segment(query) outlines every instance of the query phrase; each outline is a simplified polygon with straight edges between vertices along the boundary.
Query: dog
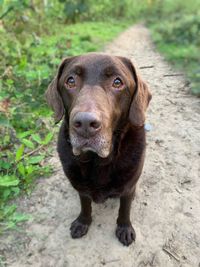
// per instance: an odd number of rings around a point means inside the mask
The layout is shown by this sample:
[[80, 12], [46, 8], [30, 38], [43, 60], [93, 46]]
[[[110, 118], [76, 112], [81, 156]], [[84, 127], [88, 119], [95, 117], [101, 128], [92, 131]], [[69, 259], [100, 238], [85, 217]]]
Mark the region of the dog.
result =
[[59, 66], [57, 74], [48, 87], [46, 94], [46, 98], [48, 103], [55, 113], [55, 122], [57, 123], [64, 117], [59, 133], [57, 149], [63, 168], [65, 174], [70, 181], [73, 187], [78, 191], [80, 199], [81, 211], [76, 220], [72, 222], [70, 230], [72, 238], [79, 238], [87, 233], [92, 220], [91, 211], [92, 213], [91, 202], [101, 203], [110, 198], [120, 198], [120, 205], [117, 221], [116, 236], [123, 245], [128, 246], [135, 240], [136, 234], [130, 220], [131, 203], [135, 194], [136, 184], [141, 174], [144, 162], [146, 142], [144, 125], [145, 121], [145, 113], [152, 96], [146, 83], [142, 80], [133, 64], [128, 58], [98, 53], [89, 53], [87, 54], [65, 58]]

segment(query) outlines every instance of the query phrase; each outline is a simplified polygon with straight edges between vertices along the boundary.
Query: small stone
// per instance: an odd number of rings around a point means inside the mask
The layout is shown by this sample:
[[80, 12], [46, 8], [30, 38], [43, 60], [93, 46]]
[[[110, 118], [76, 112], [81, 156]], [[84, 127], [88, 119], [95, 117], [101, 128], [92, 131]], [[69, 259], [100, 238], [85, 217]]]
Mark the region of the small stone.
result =
[[148, 123], [146, 123], [144, 127], [145, 130], [147, 131], [151, 131], [152, 129], [152, 125]]

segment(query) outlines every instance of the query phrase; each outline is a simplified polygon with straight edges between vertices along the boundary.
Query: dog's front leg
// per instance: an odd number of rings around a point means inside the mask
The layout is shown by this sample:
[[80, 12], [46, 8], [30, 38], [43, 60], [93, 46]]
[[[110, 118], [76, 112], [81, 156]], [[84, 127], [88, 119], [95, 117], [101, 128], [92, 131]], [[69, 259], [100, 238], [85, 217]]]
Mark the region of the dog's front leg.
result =
[[128, 195], [122, 196], [120, 199], [120, 205], [119, 212], [117, 220], [117, 224], [116, 235], [119, 240], [123, 245], [128, 246], [134, 241], [136, 236], [134, 228], [133, 228], [130, 220], [130, 216], [131, 204], [134, 197], [135, 192]]
[[80, 214], [74, 222], [72, 222], [70, 229], [72, 238], [79, 238], [86, 234], [92, 221], [91, 212], [92, 212], [91, 201], [87, 196], [79, 195], [80, 196], [81, 210]]

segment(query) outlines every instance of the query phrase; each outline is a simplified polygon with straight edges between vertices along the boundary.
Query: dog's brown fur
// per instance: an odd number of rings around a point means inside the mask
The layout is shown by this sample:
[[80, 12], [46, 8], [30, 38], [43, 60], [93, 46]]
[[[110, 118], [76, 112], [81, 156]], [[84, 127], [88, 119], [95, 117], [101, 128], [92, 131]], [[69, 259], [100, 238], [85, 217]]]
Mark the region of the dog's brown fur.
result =
[[[78, 218], [72, 223], [71, 230], [71, 234], [74, 239], [82, 236], [87, 233], [91, 220], [91, 201], [102, 202], [111, 197], [120, 197], [120, 206], [116, 234], [119, 240], [125, 245], [130, 245], [135, 238], [135, 232], [130, 221], [130, 214], [131, 202], [134, 196], [136, 184], [141, 174], [143, 166], [145, 153], [145, 132], [144, 128], [145, 114], [151, 95], [146, 84], [141, 79], [131, 61], [125, 58], [121, 57], [108, 56], [103, 54], [92, 53], [90, 54], [64, 59], [59, 68], [57, 75], [49, 86], [46, 95], [49, 104], [55, 112], [55, 118], [56, 122], [60, 121], [65, 114], [64, 119], [61, 127], [58, 140], [58, 152], [66, 175], [75, 189], [79, 192], [81, 204], [81, 212]], [[99, 118], [101, 125], [99, 132], [93, 137], [84, 137], [77, 134], [73, 126], [73, 119], [76, 114], [80, 112], [89, 112]], [[66, 81], [71, 75], [75, 80], [75, 85], [71, 89]], [[113, 80], [119, 77], [123, 84], [118, 87], [113, 86]], [[92, 151], [83, 151], [84, 146], [85, 138]]]

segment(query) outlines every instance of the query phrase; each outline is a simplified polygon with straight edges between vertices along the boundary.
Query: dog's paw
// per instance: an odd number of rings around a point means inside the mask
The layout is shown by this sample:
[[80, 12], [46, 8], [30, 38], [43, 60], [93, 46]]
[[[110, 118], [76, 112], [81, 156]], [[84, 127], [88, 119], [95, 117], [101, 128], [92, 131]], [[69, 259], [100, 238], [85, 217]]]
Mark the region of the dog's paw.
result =
[[78, 217], [74, 222], [72, 222], [70, 229], [71, 233], [71, 237], [74, 238], [80, 238], [86, 234], [87, 234], [89, 227], [90, 224], [86, 224], [82, 222], [81, 221]]
[[135, 241], [136, 235], [135, 231], [131, 224], [129, 225], [124, 225], [126, 224], [120, 225], [120, 223], [117, 227], [116, 231], [116, 235], [118, 239], [123, 245], [128, 246], [134, 241]]

